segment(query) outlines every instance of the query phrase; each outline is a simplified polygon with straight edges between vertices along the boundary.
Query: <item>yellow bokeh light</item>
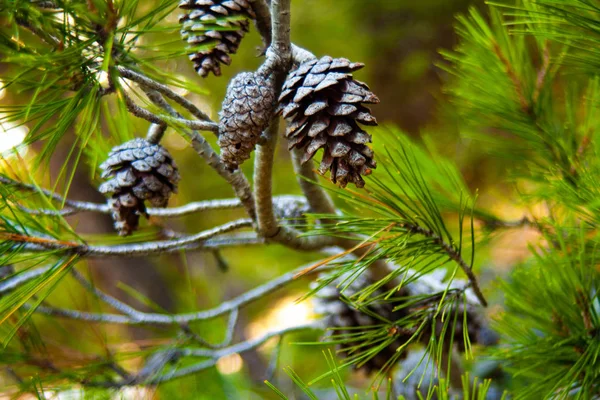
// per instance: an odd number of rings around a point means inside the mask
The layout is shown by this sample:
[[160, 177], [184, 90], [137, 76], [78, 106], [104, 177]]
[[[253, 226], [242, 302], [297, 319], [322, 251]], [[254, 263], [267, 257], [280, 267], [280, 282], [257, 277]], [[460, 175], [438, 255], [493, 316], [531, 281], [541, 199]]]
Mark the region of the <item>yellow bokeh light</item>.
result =
[[216, 365], [218, 370], [221, 374], [233, 374], [238, 372], [242, 369], [243, 363], [243, 358], [237, 353], [235, 353], [219, 358]]
[[272, 331], [284, 329], [305, 324], [315, 319], [310, 302], [308, 301], [296, 302], [298, 296], [288, 296], [278, 301], [266, 315], [249, 324], [246, 329], [246, 335], [248, 339], [254, 339], [262, 336]]
[[[26, 137], [29, 129], [25, 126], [9, 122], [0, 122], [0, 154], [7, 152], [22, 144]], [[19, 154], [24, 155], [26, 151], [24, 147], [19, 148]], [[10, 154], [5, 155], [10, 157]]]

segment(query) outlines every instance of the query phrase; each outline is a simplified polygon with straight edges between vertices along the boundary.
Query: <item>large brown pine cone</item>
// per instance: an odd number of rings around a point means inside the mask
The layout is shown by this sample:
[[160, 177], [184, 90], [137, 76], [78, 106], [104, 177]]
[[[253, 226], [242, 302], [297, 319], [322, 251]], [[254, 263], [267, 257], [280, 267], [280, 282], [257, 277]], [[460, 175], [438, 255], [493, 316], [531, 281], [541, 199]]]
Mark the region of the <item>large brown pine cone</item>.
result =
[[103, 178], [112, 178], [99, 187], [100, 192], [111, 195], [109, 202], [113, 210], [112, 215], [115, 222], [115, 229], [123, 236], [129, 235], [138, 227], [140, 215], [147, 215], [144, 201], [148, 200], [153, 207], [166, 207], [169, 198], [172, 193], [177, 191], [177, 184], [180, 178], [176, 165], [168, 151], [160, 145], [153, 144], [142, 138], [137, 138], [112, 149], [107, 160], [100, 166]]
[[182, 25], [181, 34], [183, 39], [189, 44], [191, 49], [203, 46], [212, 45], [207, 49], [195, 51], [189, 57], [199, 75], [206, 77], [211, 71], [216, 77], [221, 75], [220, 63], [230, 65], [231, 61], [230, 54], [235, 54], [245, 33], [249, 31], [249, 21], [245, 18], [255, 18], [255, 14], [247, 0], [183, 0], [178, 6], [188, 12], [178, 19]]
[[[393, 322], [408, 316], [405, 310], [394, 311], [394, 305], [389, 303], [373, 303], [367, 307], [368, 311], [354, 307], [351, 302], [344, 301], [341, 297], [340, 287], [344, 287], [343, 296], [349, 298], [373, 283], [368, 277], [368, 273], [364, 272], [347, 287], [343, 277], [335, 280], [320, 290], [313, 299], [315, 313], [325, 316], [327, 325], [330, 329], [329, 333], [337, 339], [345, 335], [356, 335], [361, 333], [360, 327], [364, 327], [366, 332], [384, 324], [386, 320]], [[390, 326], [390, 330], [383, 339], [387, 340], [391, 337], [396, 337], [393, 341], [367, 361], [359, 368], [367, 373], [377, 372], [390, 366], [388, 362], [392, 359], [398, 360], [406, 357], [405, 352], [399, 354], [395, 351], [411, 338], [412, 332], [407, 332]], [[337, 344], [338, 349], [343, 356], [353, 358], [382, 344], [382, 341], [369, 343], [365, 340], [347, 338], [347, 342]]]
[[319, 170], [322, 175], [331, 170], [330, 180], [344, 187], [351, 181], [358, 187], [364, 187], [363, 175], [369, 175], [376, 166], [373, 152], [366, 144], [371, 142], [371, 136], [361, 129], [358, 123], [366, 125], [377, 125], [376, 119], [372, 116], [370, 110], [362, 104], [376, 104], [380, 100], [371, 92], [366, 84], [353, 79], [352, 72], [361, 69], [364, 65], [360, 63], [353, 63], [343, 58], [334, 59], [326, 56], [318, 60], [314, 59], [303, 63], [288, 76], [279, 99], [280, 103], [279, 110], [288, 122], [286, 136], [289, 142], [289, 148], [299, 148], [305, 151], [302, 163], [310, 160], [320, 148], [325, 149]]
[[259, 73], [243, 72], [233, 78], [229, 85], [220, 113], [219, 132], [218, 144], [221, 149], [221, 158], [233, 171], [248, 158], [260, 139], [261, 133], [268, 125], [274, 113], [275, 103], [275, 90], [273, 80]]

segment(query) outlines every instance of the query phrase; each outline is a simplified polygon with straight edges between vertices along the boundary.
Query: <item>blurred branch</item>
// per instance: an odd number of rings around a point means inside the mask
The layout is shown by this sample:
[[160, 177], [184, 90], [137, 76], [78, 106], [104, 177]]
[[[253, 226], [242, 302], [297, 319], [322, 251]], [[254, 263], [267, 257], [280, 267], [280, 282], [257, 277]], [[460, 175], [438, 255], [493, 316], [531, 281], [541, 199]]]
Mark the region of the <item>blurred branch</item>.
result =
[[14, 289], [42, 275], [51, 269], [53, 267], [50, 265], [48, 266], [42, 267], [35, 269], [31, 269], [0, 281], [0, 295], [4, 293]]
[[[302, 265], [302, 267], [284, 274], [233, 299], [223, 302], [219, 306], [207, 310], [189, 313], [173, 314], [169, 315], [167, 314], [136, 312], [135, 316], [122, 315], [106, 313], [93, 313], [46, 306], [39, 306], [35, 311], [43, 314], [91, 322], [97, 322], [121, 324], [136, 325], [179, 325], [202, 320], [210, 320], [234, 311], [294, 282], [296, 274], [307, 267]], [[313, 273], [319, 272], [329, 269], [329, 266], [325, 266], [310, 272]], [[230, 321], [230, 325], [234, 323]]]
[[332, 199], [324, 189], [316, 184], [318, 178], [312, 167], [312, 163], [302, 163], [303, 151], [296, 148], [292, 152], [292, 157], [294, 168], [298, 183], [310, 206], [312, 212], [320, 214], [335, 214], [336, 210]]
[[15, 18], [17, 24], [26, 29], [46, 43], [56, 48], [61, 47], [61, 41], [57, 38], [53, 36], [41, 29], [37, 27], [33, 26], [27, 21], [21, 18]]
[[[311, 323], [282, 329], [270, 332], [258, 338], [248, 340], [225, 348], [213, 350], [175, 349], [165, 352], [161, 362], [152, 362], [153, 368], [144, 367], [142, 373], [132, 379], [115, 382], [90, 382], [89, 386], [98, 386], [115, 388], [140, 384], [158, 384], [169, 381], [199, 372], [215, 366], [219, 359], [229, 355], [243, 353], [259, 347], [271, 339], [277, 337], [281, 337], [287, 334], [309, 330], [320, 330], [324, 329], [322, 321], [316, 321]], [[179, 369], [174, 368], [170, 371], [156, 375], [164, 370], [167, 364], [186, 356], [210, 358], [207, 360]], [[151, 356], [151, 361], [156, 360]]]
[[90, 282], [86, 279], [75, 269], [71, 269], [71, 273], [76, 280], [86, 289], [91, 292], [95, 295], [101, 300], [112, 307], [116, 310], [121, 312], [126, 315], [133, 318], [139, 318], [142, 313], [126, 304], [111, 296], [101, 291]]

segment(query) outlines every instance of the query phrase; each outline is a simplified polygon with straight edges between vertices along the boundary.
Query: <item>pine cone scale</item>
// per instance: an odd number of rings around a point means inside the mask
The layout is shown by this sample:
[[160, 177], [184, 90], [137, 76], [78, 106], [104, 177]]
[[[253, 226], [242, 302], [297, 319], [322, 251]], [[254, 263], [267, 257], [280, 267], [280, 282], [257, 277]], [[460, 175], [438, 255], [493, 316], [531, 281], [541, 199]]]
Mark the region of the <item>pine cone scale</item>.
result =
[[218, 143], [221, 150], [221, 158], [232, 171], [249, 158], [257, 143], [263, 130], [267, 127], [274, 113], [275, 107], [275, 89], [273, 80], [269, 77], [264, 76], [259, 73], [244, 72], [237, 75], [230, 83], [220, 112], [219, 133]]
[[216, 76], [221, 75], [221, 64], [230, 65], [232, 61], [230, 55], [235, 54], [245, 34], [249, 29], [249, 23], [247, 19], [236, 20], [231, 18], [241, 17], [248, 18], [256, 18], [255, 14], [248, 2], [243, 0], [204, 0], [200, 1], [183, 1], [178, 5], [182, 9], [189, 12], [180, 17], [179, 21], [182, 27], [181, 32], [182, 39], [195, 48], [205, 45], [213, 47], [206, 49], [195, 50], [189, 55], [189, 59], [194, 63], [194, 67], [200, 76], [205, 77], [212, 73]]
[[302, 162], [308, 162], [320, 148], [324, 149], [323, 158], [318, 170], [322, 174], [330, 170], [330, 179], [343, 187], [351, 181], [358, 187], [364, 186], [364, 181], [361, 176], [370, 174], [377, 164], [372, 159], [374, 154], [365, 144], [371, 142], [371, 137], [359, 127], [358, 123], [374, 126], [378, 123], [364, 104], [377, 104], [379, 100], [364, 83], [354, 80], [351, 73], [365, 66], [360, 63], [354, 63], [342, 58], [336, 59], [326, 56], [318, 60], [314, 59], [302, 64], [288, 76], [279, 99], [280, 103], [278, 110], [288, 122], [286, 133], [289, 148], [299, 148], [305, 151]]
[[109, 201], [115, 223], [115, 229], [123, 236], [131, 234], [139, 226], [139, 215], [147, 215], [144, 201], [148, 200], [154, 207], [163, 207], [167, 205], [170, 194], [177, 191], [177, 184], [180, 178], [175, 164], [168, 152], [162, 147], [139, 138], [114, 148], [105, 162], [101, 164], [102, 178], [111, 178], [99, 186], [100, 193], [112, 195]]

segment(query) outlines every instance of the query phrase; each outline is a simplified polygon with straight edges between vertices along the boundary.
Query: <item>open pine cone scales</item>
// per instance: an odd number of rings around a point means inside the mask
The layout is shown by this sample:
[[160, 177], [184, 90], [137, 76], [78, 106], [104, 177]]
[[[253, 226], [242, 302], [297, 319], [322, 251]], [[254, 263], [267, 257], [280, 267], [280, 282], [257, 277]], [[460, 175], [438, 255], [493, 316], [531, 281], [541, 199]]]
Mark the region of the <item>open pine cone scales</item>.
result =
[[218, 145], [221, 149], [221, 158], [233, 171], [248, 158], [258, 142], [262, 132], [268, 125], [274, 113], [275, 103], [275, 92], [274, 83], [271, 78], [255, 72], [243, 72], [234, 77], [229, 85], [220, 113]]
[[182, 26], [181, 33], [183, 39], [193, 48], [205, 45], [215, 45], [208, 49], [196, 51], [189, 56], [198, 74], [205, 78], [211, 71], [216, 77], [221, 75], [220, 64], [231, 65], [231, 54], [235, 54], [245, 34], [249, 29], [249, 21], [245, 18], [256, 18], [248, 0], [182, 0], [178, 6], [188, 12], [178, 19]]
[[166, 149], [159, 145], [151, 143], [144, 139], [137, 138], [112, 149], [107, 160], [100, 166], [103, 178], [112, 178], [99, 187], [100, 192], [111, 195], [109, 203], [113, 210], [112, 215], [115, 222], [115, 229], [123, 236], [129, 235], [138, 227], [140, 215], [146, 215], [145, 200], [149, 201], [153, 207], [166, 207], [170, 195], [177, 190], [177, 184], [180, 178], [177, 168], [172, 158]]
[[318, 172], [324, 175], [330, 169], [330, 179], [344, 188], [350, 181], [358, 187], [364, 187], [362, 176], [369, 175], [376, 166], [373, 152], [366, 144], [371, 142], [371, 136], [360, 128], [359, 123], [365, 125], [377, 125], [377, 121], [363, 104], [375, 104], [380, 101], [369, 89], [366, 84], [353, 79], [352, 72], [361, 69], [364, 65], [360, 63], [353, 63], [343, 58], [334, 59], [326, 56], [318, 60], [314, 59], [303, 63], [288, 76], [279, 99], [280, 105], [279, 110], [288, 121], [286, 134], [290, 149], [297, 148], [303, 149], [305, 153], [302, 162], [310, 160], [321, 147], [325, 150]]

